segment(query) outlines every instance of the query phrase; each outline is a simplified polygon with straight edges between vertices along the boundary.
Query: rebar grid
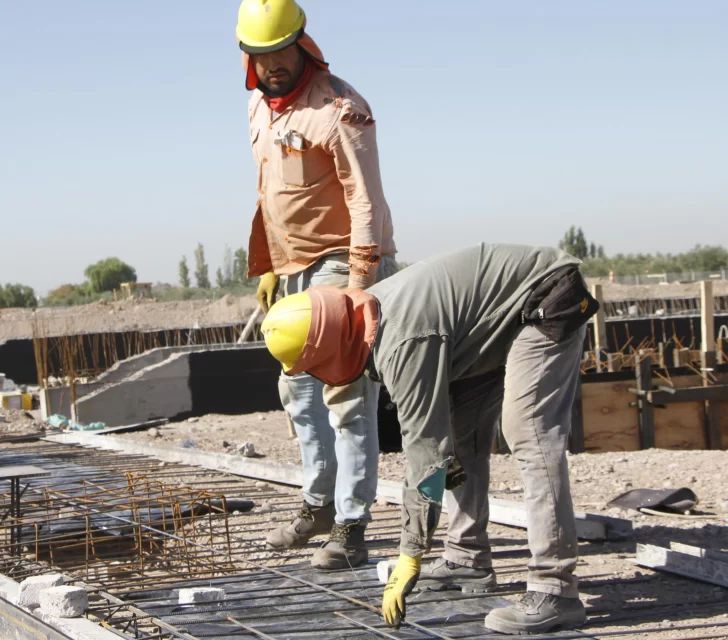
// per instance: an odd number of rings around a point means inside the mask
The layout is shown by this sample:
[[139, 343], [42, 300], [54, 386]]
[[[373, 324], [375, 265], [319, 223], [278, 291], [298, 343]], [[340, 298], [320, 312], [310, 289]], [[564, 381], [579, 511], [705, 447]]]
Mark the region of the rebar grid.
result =
[[[69, 483], [61, 481], [60, 486], [28, 487], [23, 498], [24, 515], [16, 521], [5, 520], [0, 527], [0, 540], [4, 540], [3, 551], [11, 555], [24, 555], [25, 561], [46, 562], [76, 578], [107, 584], [127, 579], [156, 578], [161, 571], [165, 575], [196, 575], [212, 577], [236, 571], [230, 557], [232, 547], [225, 495], [183, 486], [173, 486], [137, 473], [127, 472], [124, 476], [93, 480], [85, 478]], [[9, 543], [12, 525], [21, 525], [20, 550]], [[23, 572], [14, 559], [0, 570], [20, 578]], [[157, 532], [173, 532], [173, 539]], [[8, 502], [8, 495], [2, 495], [2, 506]]]
[[[147, 458], [42, 442], [29, 445], [8, 447], [18, 456], [32, 456], [34, 463], [63, 471], [52, 478], [52, 489], [74, 503], [102, 495], [101, 487], [115, 496], [129, 490], [128, 474], [141, 475], [181, 492], [181, 488], [207, 490], [213, 494], [242, 495], [255, 498], [261, 510], [230, 518], [231, 558], [238, 568], [235, 573], [211, 578], [196, 574], [174, 573], [161, 568], [141, 576], [128, 575], [109, 581], [111, 591], [91, 586], [91, 619], [129, 640], [199, 640], [206, 638], [272, 637], [276, 640], [391, 637], [412, 640], [435, 638], [490, 638], [483, 628], [483, 616], [489, 606], [487, 598], [448, 593], [413, 595], [410, 599], [410, 616], [421, 628], [411, 626], [399, 632], [388, 629], [374, 610], [381, 597], [381, 586], [370, 570], [336, 572], [316, 578], [304, 564], [291, 565], [307, 559], [313, 547], [276, 554], [264, 549], [264, 534], [274, 523], [288, 520], [301, 501], [297, 490], [276, 490], [267, 485], [210, 471], [151, 460]], [[630, 605], [619, 613], [591, 608], [587, 630], [558, 636], [564, 638], [632, 637], [632, 631], [599, 631], [595, 628], [624, 620], [630, 623], [662, 618], [671, 614], [675, 604]], [[520, 540], [498, 545], [493, 555], [499, 577], [511, 573], [518, 582], [502, 587], [497, 596], [515, 595], [524, 592], [525, 564], [512, 559], [527, 552]], [[396, 509], [375, 507], [375, 519], [368, 531], [373, 541], [369, 547], [391, 557], [398, 543], [399, 525]], [[226, 600], [215, 605], [178, 606], [176, 589], [194, 586], [224, 586]], [[22, 557], [20, 566], [38, 573], [50, 571], [51, 565]], [[87, 496], [73, 490], [81, 481], [68, 470], [81, 469], [86, 464]], [[689, 607], [725, 607], [725, 599], [706, 599]], [[584, 591], [605, 581], [589, 580], [606, 576], [581, 576]], [[681, 632], [721, 626], [717, 624], [682, 624]], [[433, 611], [439, 606], [452, 607], [453, 616], [438, 617]], [[147, 510], [138, 509], [140, 527], [160, 519], [145, 521]], [[27, 459], [5, 460], [0, 447], [0, 463], [20, 462]], [[264, 564], [285, 565], [282, 570], [269, 570]], [[40, 499], [45, 499], [43, 488], [34, 486]], [[648, 633], [667, 630], [658, 627], [643, 630]], [[93, 507], [86, 506], [79, 511], [92, 513]], [[24, 504], [35, 496], [26, 492]], [[40, 485], [49, 479], [39, 479], [33, 483]], [[536, 638], [555, 638], [548, 634]]]

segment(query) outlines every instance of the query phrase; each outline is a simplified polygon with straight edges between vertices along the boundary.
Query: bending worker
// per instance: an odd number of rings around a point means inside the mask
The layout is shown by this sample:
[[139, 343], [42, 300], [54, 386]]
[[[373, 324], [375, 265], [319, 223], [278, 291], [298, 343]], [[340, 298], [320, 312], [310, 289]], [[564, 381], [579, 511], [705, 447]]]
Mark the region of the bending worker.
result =
[[[384, 591], [382, 610], [387, 623], [398, 627], [405, 614], [405, 599], [419, 579], [422, 555], [428, 551], [438, 522], [444, 490], [463, 481], [471, 496], [488, 493], [477, 466], [488, 461], [489, 445], [482, 446], [480, 461], [466, 454], [468, 430], [489, 443], [492, 414], [484, 425], [467, 423], [479, 415], [474, 409], [502, 399], [502, 428], [505, 439], [519, 464], [524, 488], [530, 552], [527, 594], [517, 603], [491, 612], [485, 619], [486, 628], [505, 633], [543, 633], [555, 627], [572, 628], [585, 622], [585, 613], [573, 574], [577, 561], [577, 540], [565, 452], [587, 321], [599, 305], [588, 293], [578, 269], [579, 261], [558, 249], [482, 244], [475, 247], [418, 263], [366, 291], [317, 287], [274, 304], [262, 327], [268, 349], [292, 376], [305, 371], [327, 383], [325, 394], [337, 394], [337, 388], [365, 376], [384, 383], [397, 406], [407, 467], [403, 493], [403, 526], [399, 560]], [[459, 505], [485, 529], [488, 522], [476, 500]], [[505, 366], [505, 382], [496, 375]]]
[[[293, 0], [244, 0], [240, 6], [236, 33], [241, 48], [247, 88], [253, 92], [249, 104], [250, 137], [258, 174], [257, 187], [259, 195], [249, 245], [249, 277], [261, 276], [257, 299], [265, 312], [275, 299], [281, 277], [286, 295], [300, 292], [315, 284], [364, 289], [396, 270], [392, 221], [381, 183], [374, 119], [369, 105], [351, 86], [330, 73], [319, 48], [305, 31], [305, 13]], [[315, 569], [340, 569], [368, 562], [364, 536], [376, 490], [378, 462], [377, 416], [379, 385], [365, 378], [353, 380], [324, 406], [323, 384], [301, 371], [297, 376], [282, 377], [279, 386], [281, 401], [296, 427], [304, 468], [303, 508], [293, 521], [272, 532], [266, 543], [276, 549], [305, 545], [315, 535], [329, 535], [329, 540], [312, 556]]]

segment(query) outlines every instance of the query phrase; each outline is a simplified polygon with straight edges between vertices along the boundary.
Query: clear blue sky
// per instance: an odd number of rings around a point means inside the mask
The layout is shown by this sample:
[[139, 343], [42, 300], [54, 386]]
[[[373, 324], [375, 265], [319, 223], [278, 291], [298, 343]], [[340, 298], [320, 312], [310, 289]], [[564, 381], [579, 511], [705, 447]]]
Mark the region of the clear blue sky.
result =
[[[401, 258], [409, 261], [480, 241], [556, 244], [569, 224], [578, 224], [609, 252], [683, 251], [698, 243], [728, 244], [728, 2], [672, 0], [571, 0], [367, 1], [301, 0], [309, 18], [309, 29], [336, 73], [351, 83], [371, 102], [377, 122], [384, 186], [393, 214]], [[85, 265], [114, 254], [136, 267], [140, 280], [176, 282], [179, 258], [203, 242], [212, 272], [219, 266], [225, 245], [246, 247], [256, 194], [247, 130], [247, 95], [234, 34], [238, 0], [65, 0], [0, 0], [0, 282], [23, 282], [43, 292], [62, 283], [82, 281]]]

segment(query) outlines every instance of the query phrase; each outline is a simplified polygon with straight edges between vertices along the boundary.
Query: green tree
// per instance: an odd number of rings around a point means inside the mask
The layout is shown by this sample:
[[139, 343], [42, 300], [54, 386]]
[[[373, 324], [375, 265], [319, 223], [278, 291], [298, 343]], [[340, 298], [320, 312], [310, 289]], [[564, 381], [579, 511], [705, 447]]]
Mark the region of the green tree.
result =
[[205, 289], [211, 289], [211, 284], [209, 278], [209, 271], [207, 263], [205, 262], [204, 247], [200, 242], [195, 251], [195, 279], [198, 288]]
[[19, 284], [6, 284], [5, 287], [0, 286], [0, 308], [13, 308], [17, 307], [26, 308], [37, 307], [37, 299], [34, 291], [31, 287]]
[[90, 287], [92, 293], [99, 293], [118, 289], [123, 282], [137, 282], [137, 276], [134, 268], [115, 257], [111, 257], [88, 266], [83, 273], [89, 281]]
[[65, 284], [50, 291], [44, 299], [44, 304], [51, 305], [51, 306], [55, 305], [70, 304], [74, 299], [86, 297], [88, 291], [88, 287], [83, 285]]
[[229, 287], [233, 285], [234, 271], [234, 259], [233, 254], [230, 248], [226, 246], [224, 251], [223, 262], [221, 272], [221, 280], [223, 284], [222, 287]]
[[188, 289], [191, 284], [190, 280], [189, 269], [186, 256], [183, 257], [179, 264], [179, 282], [180, 286], [184, 289]]
[[244, 248], [239, 248], [234, 254], [232, 273], [232, 284], [237, 285], [244, 285], [247, 281], [247, 274], [248, 264], [247, 253]]
[[583, 260], [589, 257], [590, 251], [589, 245], [586, 240], [585, 235], [581, 227], [577, 228], [572, 225], [559, 243], [560, 248], [578, 259]]
[[218, 268], [216, 272], [216, 284], [217, 288], [221, 289], [225, 287], [225, 281], [222, 270], [221, 268]]

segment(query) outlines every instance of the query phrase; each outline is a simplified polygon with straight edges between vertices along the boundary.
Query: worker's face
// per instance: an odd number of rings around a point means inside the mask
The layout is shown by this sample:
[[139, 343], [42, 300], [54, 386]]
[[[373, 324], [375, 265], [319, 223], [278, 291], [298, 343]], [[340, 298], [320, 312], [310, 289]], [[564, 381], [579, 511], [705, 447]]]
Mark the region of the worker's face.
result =
[[293, 44], [283, 50], [271, 53], [253, 55], [252, 59], [258, 79], [268, 90], [272, 95], [283, 96], [291, 92], [295, 87], [303, 73], [305, 63], [303, 55], [297, 45]]

